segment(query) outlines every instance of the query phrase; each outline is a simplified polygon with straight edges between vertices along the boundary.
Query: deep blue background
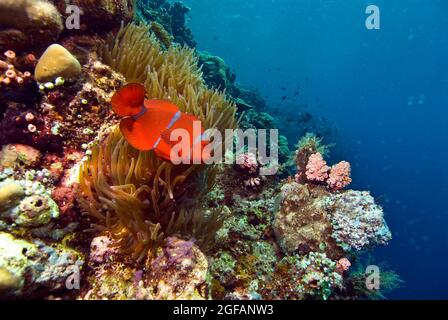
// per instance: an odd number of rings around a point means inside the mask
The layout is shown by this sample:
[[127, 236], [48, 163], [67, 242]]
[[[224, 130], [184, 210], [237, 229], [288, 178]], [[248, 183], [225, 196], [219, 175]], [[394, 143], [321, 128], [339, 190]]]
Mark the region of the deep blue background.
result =
[[[376, 196], [383, 196], [387, 220], [395, 238], [389, 246], [376, 249], [375, 256], [380, 260], [386, 260], [406, 280], [406, 285], [392, 294], [389, 298], [448, 298], [448, 176], [447, 172], [448, 132], [448, 0], [338, 0], [183, 0], [192, 8], [190, 25], [201, 50], [206, 50], [223, 57], [237, 74], [239, 82], [257, 86], [268, 99], [269, 105], [276, 105], [285, 93], [280, 87], [287, 87], [286, 94], [292, 94], [297, 82], [302, 83], [309, 79], [308, 87], [302, 86], [301, 99], [310, 102], [312, 113], [323, 115], [337, 125], [343, 138], [338, 147], [345, 151], [341, 155], [353, 164], [354, 188], [369, 189]], [[365, 27], [365, 10], [368, 4], [378, 5], [381, 10], [381, 30], [368, 31]], [[290, 103], [281, 107], [292, 109], [298, 106]]]

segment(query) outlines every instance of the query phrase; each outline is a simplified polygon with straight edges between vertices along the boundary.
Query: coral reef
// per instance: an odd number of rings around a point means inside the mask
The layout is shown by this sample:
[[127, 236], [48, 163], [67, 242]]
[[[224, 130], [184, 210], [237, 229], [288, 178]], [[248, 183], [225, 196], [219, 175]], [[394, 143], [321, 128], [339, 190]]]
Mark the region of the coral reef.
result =
[[169, 48], [172, 44], [173, 38], [165, 29], [160, 23], [156, 22], [152, 22], [150, 25], [150, 29], [151, 31], [165, 48]]
[[[209, 53], [204, 51], [205, 52], [199, 52], [199, 60], [198, 62], [204, 75], [204, 81], [211, 87], [223, 90], [228, 89], [232, 86], [235, 80], [235, 75], [220, 57], [214, 56]], [[249, 105], [241, 99], [240, 104]]]
[[381, 207], [375, 203], [374, 199], [369, 192], [350, 190], [340, 194], [333, 194], [327, 198], [327, 206], [331, 212], [331, 218], [334, 229], [333, 236], [344, 248], [349, 248], [357, 250], [361, 250], [379, 244], [386, 244], [391, 238], [391, 234], [383, 216], [383, 211]]
[[47, 48], [40, 58], [36, 66], [35, 73], [35, 78], [38, 82], [43, 83], [56, 80], [59, 76], [65, 79], [72, 79], [80, 75], [81, 71], [81, 66], [78, 60], [66, 49], [60, 45], [54, 44]]
[[39, 48], [44, 47], [57, 40], [63, 29], [63, 23], [60, 15], [55, 6], [49, 2], [44, 0], [2, 0], [0, 4], [0, 50], [23, 50], [27, 48]]
[[[234, 300], [283, 299], [330, 299], [383, 298], [387, 291], [401, 283], [394, 271], [384, 270], [384, 290], [372, 292], [361, 286], [366, 277], [358, 261], [360, 253], [388, 242], [391, 238], [382, 209], [367, 191], [344, 190], [350, 183], [351, 166], [346, 160], [331, 166], [327, 164], [329, 146], [323, 144], [322, 135], [306, 134], [299, 142], [295, 157], [291, 154], [286, 136], [280, 135], [278, 142], [280, 173], [275, 176], [260, 176], [261, 164], [252, 150], [242, 148], [236, 152], [236, 164], [196, 165], [177, 165], [159, 158], [152, 152], [137, 151], [127, 143], [118, 126], [118, 118], [111, 109], [110, 100], [114, 93], [129, 82], [143, 83], [149, 99], [166, 99], [177, 105], [181, 111], [196, 116], [205, 129], [214, 128], [222, 133], [227, 129], [275, 129], [288, 124], [271, 115], [265, 99], [256, 88], [243, 86], [236, 81], [236, 75], [222, 58], [207, 52], [199, 52], [187, 23], [188, 8], [179, 1], [153, 0], [13, 0], [3, 0], [0, 6], [0, 299], [230, 299]], [[65, 11], [69, 4], [79, 6], [83, 11], [80, 30], [63, 29], [63, 20], [70, 15]], [[299, 115], [300, 130], [307, 130], [312, 114]]]
[[186, 15], [191, 10], [180, 1], [170, 2], [166, 0], [136, 0], [137, 8], [137, 15], [141, 21], [151, 24], [155, 22], [164, 28], [173, 38], [174, 42], [194, 48], [197, 45], [191, 31], [186, 24], [187, 20]]
[[[130, 147], [117, 127], [111, 127], [107, 135], [91, 148], [91, 155], [82, 165], [80, 179], [80, 189], [83, 195], [79, 200], [81, 204], [88, 213], [99, 219], [99, 223], [110, 229], [126, 243], [126, 248], [141, 260], [153, 245], [163, 239], [164, 235], [172, 234], [190, 222], [198, 224], [203, 228], [197, 228], [196, 239], [200, 238], [209, 239], [209, 233], [219, 227], [219, 216], [215, 213], [198, 215], [193, 212], [201, 212], [201, 207], [190, 212], [187, 207], [182, 208], [179, 204], [185, 203], [185, 199], [195, 197], [207, 191], [213, 178], [213, 167], [197, 166], [177, 166], [157, 158], [153, 152], [141, 152]], [[158, 41], [152, 36], [148, 41], [147, 27], [130, 25], [119, 31], [118, 35], [110, 40], [109, 45], [104, 48], [104, 60], [116, 70], [122, 72], [128, 81], [144, 83], [151, 98], [170, 99], [183, 111], [196, 115], [201, 121], [204, 128], [214, 128], [222, 130], [236, 127], [235, 106], [221, 93], [207, 89], [204, 85], [198, 69], [193, 51], [187, 48], [171, 47], [163, 51]], [[140, 56], [134, 56], [132, 52], [140, 52]], [[138, 59], [139, 65], [133, 60]], [[204, 232], [202, 237], [200, 231]]]
[[37, 289], [41, 292], [50, 292], [58, 290], [65, 287], [66, 279], [74, 272], [73, 267], [80, 268], [84, 263], [82, 257], [76, 252], [66, 248], [60, 247], [54, 248], [38, 241], [30, 242], [16, 238], [9, 234], [0, 231], [0, 296], [13, 296], [32, 297]]
[[270, 299], [277, 299], [281, 298], [292, 299], [329, 299], [337, 289], [343, 287], [343, 278], [336, 270], [336, 263], [328, 258], [324, 253], [310, 252], [308, 255], [302, 256], [295, 255], [286, 257], [281, 260], [276, 267], [273, 277], [264, 290], [264, 294], [268, 295]]
[[308, 162], [306, 166], [306, 172], [305, 172], [307, 180], [312, 181], [322, 182], [324, 181], [329, 177], [328, 172], [330, 169], [326, 164], [321, 154], [317, 153], [316, 153], [314, 154], [313, 154], [309, 157]]
[[100, 32], [109, 31], [120, 26], [120, 24], [129, 22], [133, 18], [134, 0], [73, 0], [69, 2], [62, 0], [51, 0], [56, 6], [61, 14], [66, 18], [69, 16], [66, 9], [68, 5], [77, 6], [82, 12], [82, 17], [80, 20], [80, 29], [84, 32]]
[[93, 269], [88, 276], [87, 286], [83, 290], [82, 299], [134, 299], [138, 300], [147, 299], [205, 299], [205, 285], [208, 267], [208, 263], [205, 256], [194, 243], [169, 236], [160, 247], [155, 255], [147, 260], [142, 267], [138, 267], [131, 263], [123, 261], [127, 259], [120, 258], [118, 251], [114, 249], [110, 239], [106, 240], [108, 236], [101, 236], [101, 239], [95, 238], [91, 245], [95, 252], [91, 259]]
[[275, 215], [275, 219], [274, 226], [277, 239], [281, 248], [286, 252], [292, 253], [297, 251], [301, 254], [306, 254], [313, 251], [318, 252], [323, 249], [327, 256], [333, 259], [338, 259], [342, 257], [342, 251], [338, 246], [332, 236], [333, 230], [332, 225], [327, 213], [325, 202], [328, 193], [325, 189], [320, 187], [314, 188], [305, 184], [298, 184], [294, 180], [283, 185], [281, 195], [279, 210]]

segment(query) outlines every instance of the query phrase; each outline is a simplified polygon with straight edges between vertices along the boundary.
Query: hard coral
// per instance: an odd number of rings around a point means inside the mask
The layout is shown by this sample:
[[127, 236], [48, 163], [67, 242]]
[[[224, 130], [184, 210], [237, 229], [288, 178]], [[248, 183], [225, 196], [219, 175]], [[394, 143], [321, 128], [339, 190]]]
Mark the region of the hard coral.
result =
[[[4, 53], [5, 59], [0, 58], [0, 96], [6, 100], [24, 103], [31, 103], [37, 100], [37, 94], [36, 85], [30, 71], [34, 67], [27, 64], [22, 57], [17, 57], [15, 51], [9, 50]], [[27, 71], [20, 71], [25, 70]]]
[[57, 7], [59, 11], [64, 17], [69, 17], [66, 11], [67, 5], [76, 5], [82, 11], [82, 15], [80, 28], [85, 32], [108, 32], [119, 27], [122, 22], [126, 23], [131, 20], [133, 15], [134, 1], [132, 0], [72, 0], [68, 2], [64, 0], [51, 0]]
[[101, 242], [95, 241], [94, 257], [95, 261], [92, 265], [93, 269], [86, 282], [87, 292], [82, 294], [82, 299], [113, 299], [117, 300], [126, 299], [140, 300], [167, 299], [204, 299], [205, 294], [204, 290], [207, 275], [208, 263], [206, 258], [199, 248], [190, 242], [173, 237], [169, 237], [155, 253], [153, 257], [149, 257], [141, 269], [134, 264], [126, 263], [119, 259], [116, 251], [109, 246], [110, 242], [101, 238]]
[[53, 44], [47, 48], [40, 58], [36, 66], [35, 73], [35, 77], [37, 81], [42, 83], [50, 81], [54, 81], [57, 77], [62, 77], [66, 80], [76, 78], [81, 72], [81, 66], [77, 59], [66, 49], [62, 46], [58, 44]]
[[264, 296], [266, 296], [270, 299], [277, 299], [281, 298], [285, 299], [329, 299], [337, 288], [342, 288], [343, 284], [343, 278], [336, 270], [336, 263], [327, 257], [325, 253], [312, 252], [303, 256], [294, 255], [285, 257], [276, 265], [276, 269], [274, 274], [263, 291]]
[[26, 145], [18, 144], [9, 144], [3, 146], [0, 152], [0, 169], [8, 168], [29, 167], [35, 166], [39, 163], [41, 156], [41, 152], [34, 148]]
[[[222, 58], [214, 56], [207, 52], [198, 52], [199, 60], [199, 64], [203, 72], [205, 82], [210, 86], [222, 90], [229, 90], [235, 80], [235, 74], [231, 72], [230, 68], [227, 66]], [[241, 103], [245, 103], [243, 100]]]
[[53, 292], [61, 289], [65, 284], [68, 277], [78, 268], [82, 266], [83, 262], [82, 258], [76, 251], [65, 248], [59, 245], [55, 247], [48, 246], [39, 241], [30, 242], [22, 240], [4, 232], [0, 232], [0, 297], [20, 297], [35, 298], [45, 292]]
[[136, 6], [137, 17], [147, 23], [156, 22], [164, 27], [167, 32], [173, 36], [175, 42], [182, 45], [186, 45], [192, 48], [196, 46], [191, 30], [186, 26], [186, 14], [191, 10], [179, 1], [173, 2], [165, 0], [136, 0], [137, 8]]
[[342, 257], [342, 251], [338, 246], [332, 236], [333, 229], [330, 221], [327, 216], [325, 205], [326, 198], [329, 194], [323, 186], [312, 188], [306, 185], [299, 184], [295, 182], [289, 182], [282, 186], [282, 190], [279, 209], [275, 214], [274, 228], [278, 243], [285, 253], [291, 253], [297, 251], [303, 255], [311, 251], [318, 251], [323, 250], [330, 257], [334, 259]]
[[383, 216], [383, 211], [381, 207], [375, 203], [374, 198], [367, 192], [349, 190], [349, 191], [339, 194], [332, 194], [327, 200], [327, 206], [333, 227], [333, 236], [335, 240], [347, 250], [359, 250], [366, 249], [377, 244], [386, 244], [391, 238], [391, 234]]
[[243, 153], [238, 155], [236, 159], [236, 167], [238, 171], [242, 174], [243, 186], [250, 188], [256, 188], [260, 186], [265, 179], [265, 176], [260, 176], [259, 171], [259, 164], [255, 154], [251, 153]]
[[3, 203], [0, 207], [0, 221], [6, 222], [6, 229], [11, 230], [21, 228], [32, 228], [45, 225], [59, 216], [59, 211], [57, 205], [50, 196], [49, 193], [41, 183], [37, 182], [32, 183], [30, 180], [19, 180], [7, 179], [4, 181], [0, 182], [0, 199]]
[[173, 40], [172, 37], [159, 22], [152, 22], [150, 25], [150, 29], [151, 31], [165, 48], [169, 48], [171, 45]]
[[147, 280], [155, 289], [156, 295], [156, 299], [203, 299], [205, 282], [207, 277], [208, 263], [206, 256], [191, 242], [172, 237], [169, 237], [160, 248], [154, 258], [148, 260], [147, 265], [150, 266], [150, 271], [147, 276]]
[[63, 29], [63, 25], [61, 17], [54, 5], [47, 1], [41, 0], [2, 0], [0, 3], [0, 49], [5, 49], [22, 50], [28, 47], [44, 47], [58, 38]]

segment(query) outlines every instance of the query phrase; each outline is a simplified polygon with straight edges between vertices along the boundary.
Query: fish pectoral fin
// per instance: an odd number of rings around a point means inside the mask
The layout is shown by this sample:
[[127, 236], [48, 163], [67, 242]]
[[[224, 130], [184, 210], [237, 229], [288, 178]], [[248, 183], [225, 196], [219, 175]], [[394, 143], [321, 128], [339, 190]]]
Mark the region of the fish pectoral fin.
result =
[[120, 128], [123, 135], [128, 143], [133, 147], [141, 151], [147, 151], [152, 150], [157, 138], [150, 138], [147, 131], [141, 125], [138, 121], [135, 121], [131, 118], [123, 118], [120, 123]]

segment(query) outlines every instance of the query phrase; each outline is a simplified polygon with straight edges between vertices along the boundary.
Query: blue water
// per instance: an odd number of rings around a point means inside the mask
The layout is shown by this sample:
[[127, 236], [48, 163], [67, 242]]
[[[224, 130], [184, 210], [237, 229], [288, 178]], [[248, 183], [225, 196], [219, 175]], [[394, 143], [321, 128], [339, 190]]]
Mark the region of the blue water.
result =
[[[192, 8], [190, 26], [200, 49], [221, 56], [238, 75], [238, 82], [258, 87], [271, 106], [280, 103], [285, 112], [294, 112], [295, 103], [282, 103], [281, 96], [294, 93], [297, 83], [301, 84], [300, 100], [309, 102], [309, 112], [326, 117], [336, 125], [339, 131], [338, 155], [353, 163], [354, 188], [371, 190], [375, 196], [382, 196], [388, 223], [395, 237], [389, 246], [375, 250], [376, 259], [388, 261], [406, 282], [405, 286], [391, 294], [389, 298], [402, 299], [448, 298], [448, 175], [447, 171], [448, 137], [448, 1], [444, 0], [243, 0], [183, 0]], [[364, 22], [366, 18], [365, 10], [368, 4], [378, 5], [381, 11], [381, 30], [367, 30]]]

